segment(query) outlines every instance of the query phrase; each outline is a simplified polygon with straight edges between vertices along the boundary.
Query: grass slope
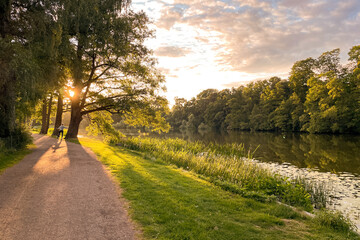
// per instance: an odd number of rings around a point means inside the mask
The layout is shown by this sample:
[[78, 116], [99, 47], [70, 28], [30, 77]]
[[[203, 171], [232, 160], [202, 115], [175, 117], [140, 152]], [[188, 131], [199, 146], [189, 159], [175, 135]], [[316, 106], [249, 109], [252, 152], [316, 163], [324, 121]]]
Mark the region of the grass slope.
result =
[[103, 163], [108, 166], [119, 182], [123, 190], [123, 195], [130, 203], [130, 212], [134, 220], [140, 224], [146, 239], [222, 239], [226, 240], [239, 239], [360, 239], [357, 235], [334, 230], [317, 224], [312, 220], [285, 206], [274, 203], [262, 203], [251, 199], [247, 199], [223, 190], [199, 178], [190, 172], [166, 164], [155, 159], [145, 159], [141, 153], [107, 145], [99, 141], [90, 139], [79, 139], [80, 144], [91, 148]]
[[22, 150], [14, 151], [16, 150], [10, 151], [3, 151], [5, 152], [0, 151], [0, 174], [7, 168], [12, 166], [19, 162], [21, 160], [28, 154], [32, 151], [33, 148], [35, 148], [35, 145], [29, 145], [26, 149]]

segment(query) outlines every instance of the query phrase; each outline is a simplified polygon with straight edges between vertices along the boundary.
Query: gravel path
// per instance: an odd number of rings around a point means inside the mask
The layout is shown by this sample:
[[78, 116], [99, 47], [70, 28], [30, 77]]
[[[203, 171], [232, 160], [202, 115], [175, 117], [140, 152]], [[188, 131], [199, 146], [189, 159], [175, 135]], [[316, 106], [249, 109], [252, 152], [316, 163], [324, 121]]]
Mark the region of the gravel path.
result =
[[44, 239], [127, 239], [134, 239], [138, 233], [130, 221], [126, 213], [123, 201], [119, 197], [119, 190], [110, 178], [108, 173], [92, 152], [78, 144], [71, 143], [40, 135], [33, 134], [37, 149], [27, 156], [18, 164], [6, 170], [0, 177], [0, 240], [14, 239], [18, 240], [33, 239], [39, 240]]

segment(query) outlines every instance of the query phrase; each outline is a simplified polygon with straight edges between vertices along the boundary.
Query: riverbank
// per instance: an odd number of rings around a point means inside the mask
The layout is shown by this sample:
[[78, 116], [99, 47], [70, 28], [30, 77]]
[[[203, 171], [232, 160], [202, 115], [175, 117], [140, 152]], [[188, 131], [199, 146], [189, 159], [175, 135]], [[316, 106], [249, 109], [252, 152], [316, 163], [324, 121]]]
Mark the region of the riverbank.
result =
[[358, 235], [346, 230], [346, 226], [342, 226], [341, 219], [330, 218], [334, 215], [320, 215], [314, 219], [312, 219], [298, 211], [272, 201], [257, 201], [253, 199], [243, 197], [230, 191], [226, 191], [218, 186], [205, 180], [194, 173], [167, 163], [159, 158], [151, 157], [142, 152], [129, 150], [121, 147], [110, 146], [95, 140], [85, 138], [79, 140], [80, 144], [89, 147], [96, 153], [103, 164], [107, 165], [118, 181], [123, 191], [123, 196], [128, 200], [131, 207], [130, 212], [133, 219], [141, 225], [145, 238], [150, 239], [156, 238], [161, 239], [359, 239]]

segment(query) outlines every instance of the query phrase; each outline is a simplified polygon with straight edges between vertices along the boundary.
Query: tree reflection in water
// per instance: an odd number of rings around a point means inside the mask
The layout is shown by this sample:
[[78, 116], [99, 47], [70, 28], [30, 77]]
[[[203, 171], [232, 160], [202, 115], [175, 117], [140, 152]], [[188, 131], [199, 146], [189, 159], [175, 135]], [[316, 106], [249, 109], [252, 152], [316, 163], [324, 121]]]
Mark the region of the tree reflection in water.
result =
[[316, 169], [323, 172], [339, 173], [348, 172], [358, 176], [360, 175], [360, 136], [350, 135], [329, 135], [323, 134], [319, 135], [299, 133], [285, 133], [263, 132], [238, 132], [234, 131], [223, 133], [207, 131], [196, 133], [188, 132], [172, 133], [161, 135], [153, 135], [160, 137], [176, 137], [185, 139], [191, 141], [198, 141], [224, 143], [244, 143], [245, 147], [253, 151], [259, 146], [254, 155], [254, 158], [267, 162], [290, 163], [298, 167]]

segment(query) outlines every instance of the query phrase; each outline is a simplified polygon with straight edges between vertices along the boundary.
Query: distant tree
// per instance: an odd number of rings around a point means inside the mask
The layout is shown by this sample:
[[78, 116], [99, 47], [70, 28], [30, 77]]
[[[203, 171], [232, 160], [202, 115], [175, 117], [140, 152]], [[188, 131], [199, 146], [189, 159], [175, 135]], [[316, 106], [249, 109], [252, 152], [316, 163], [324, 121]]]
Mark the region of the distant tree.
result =
[[187, 121], [185, 120], [183, 120], [181, 126], [180, 124], [179, 130], [184, 131], [186, 131], [187, 127]]
[[186, 99], [182, 98], [177, 98], [176, 96], [175, 101], [175, 103], [171, 110], [171, 115], [170, 113], [167, 117], [167, 119], [172, 128], [176, 130], [179, 130], [181, 125], [182, 125], [182, 122], [187, 119], [186, 106], [185, 108], [186, 101], [187, 103]]
[[217, 97], [207, 105], [204, 112], [204, 119], [206, 126], [216, 130], [225, 129], [227, 128], [227, 124], [225, 120], [226, 117], [229, 112], [229, 108], [227, 104], [231, 95], [231, 94], [230, 90], [226, 89], [214, 94]]
[[308, 89], [307, 82], [315, 73], [314, 74], [315, 64], [315, 60], [311, 58], [307, 58], [306, 60], [297, 61], [292, 67], [289, 78], [290, 86], [293, 92], [299, 97], [301, 102], [305, 102]]
[[178, 120], [178, 126], [192, 126], [199, 127], [210, 126], [214, 129], [226, 128], [236, 130], [286, 131], [302, 131], [315, 133], [336, 132], [340, 133], [349, 132], [360, 133], [360, 46], [354, 46], [349, 53], [349, 64], [342, 66], [339, 57], [340, 51], [337, 49], [323, 53], [317, 59], [309, 58], [296, 62], [292, 67], [288, 81], [274, 76], [270, 79], [256, 81], [236, 89], [219, 91], [212, 89], [205, 90], [189, 101], [184, 101], [170, 113], [169, 120], [182, 115], [182, 125]]
[[340, 55], [340, 49], [333, 49], [335, 50], [325, 52], [318, 57], [315, 62], [316, 72], [318, 74], [323, 74], [331, 71], [332, 72], [335, 74], [337, 74], [339, 73], [341, 69], [340, 60], [339, 53]]
[[191, 131], [195, 131], [197, 130], [197, 126], [195, 116], [192, 114], [191, 114], [188, 119], [186, 126], [186, 130]]

